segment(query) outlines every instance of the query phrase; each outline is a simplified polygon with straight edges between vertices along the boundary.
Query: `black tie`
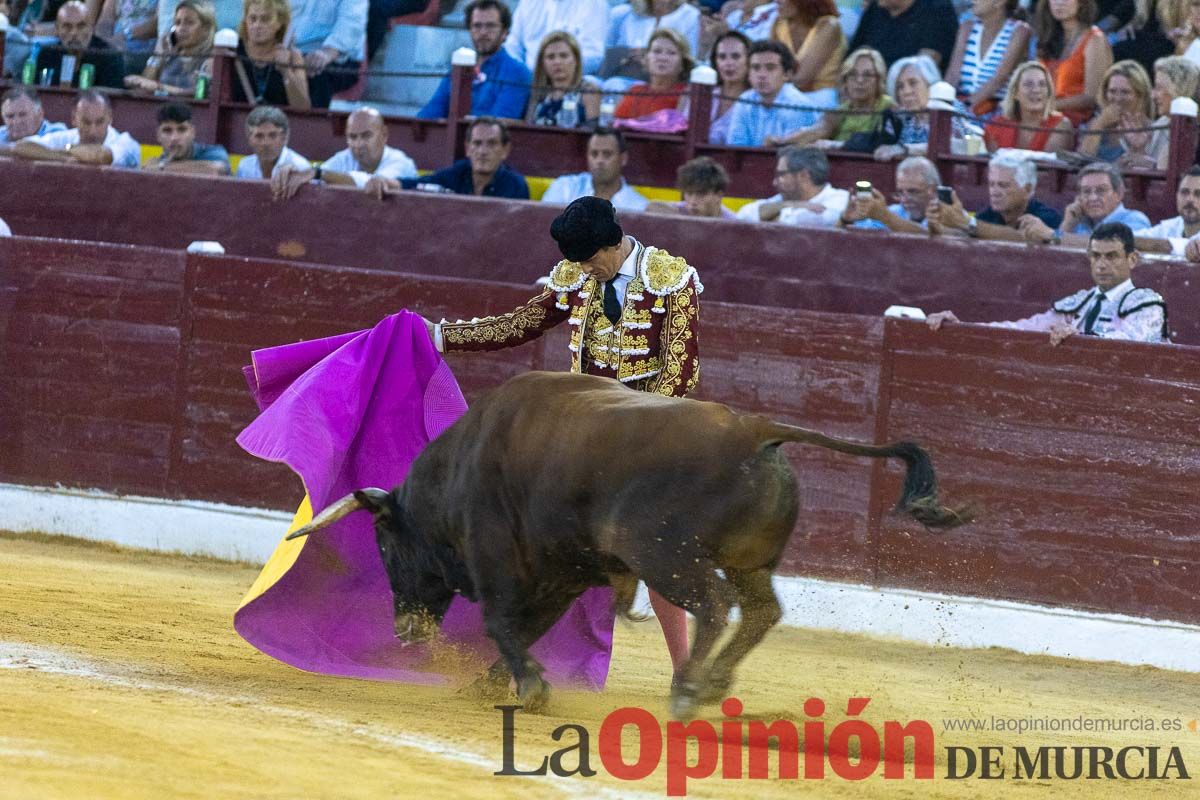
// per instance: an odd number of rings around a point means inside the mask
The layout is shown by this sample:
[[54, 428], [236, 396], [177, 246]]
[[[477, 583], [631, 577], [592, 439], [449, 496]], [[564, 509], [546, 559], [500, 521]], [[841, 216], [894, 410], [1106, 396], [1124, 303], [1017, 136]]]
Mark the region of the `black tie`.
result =
[[1101, 291], [1096, 297], [1094, 305], [1089, 310], [1084, 320], [1083, 333], [1086, 335], [1092, 335], [1094, 331], [1094, 327], [1100, 312], [1101, 306], [1105, 298], [1105, 294]]
[[614, 280], [610, 280], [605, 283], [603, 305], [603, 311], [608, 320], [615, 325], [620, 320], [622, 310], [621, 305], [618, 299]]

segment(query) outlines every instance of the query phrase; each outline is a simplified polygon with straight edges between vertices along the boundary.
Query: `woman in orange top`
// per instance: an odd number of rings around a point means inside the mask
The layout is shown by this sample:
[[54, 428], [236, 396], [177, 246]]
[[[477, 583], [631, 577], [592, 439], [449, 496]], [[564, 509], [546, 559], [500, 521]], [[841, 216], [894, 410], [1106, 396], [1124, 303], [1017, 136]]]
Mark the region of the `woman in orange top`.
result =
[[[991, 152], [1004, 148], [1017, 148], [1035, 151], [1054, 152], [1071, 149], [1072, 125], [1064, 115], [1056, 112], [1051, 76], [1041, 62], [1029, 61], [1017, 67], [1009, 81], [1002, 105], [1002, 115], [996, 117], [985, 126], [985, 142]], [[1015, 127], [1017, 125], [1043, 130], [1031, 130]]]
[[669, 28], [660, 28], [651, 35], [647, 48], [646, 63], [649, 82], [633, 86], [615, 110], [615, 117], [629, 119], [643, 117], [662, 110], [678, 109], [684, 100], [688, 77], [694, 65], [691, 57], [689, 45], [682, 35]]
[[1096, 107], [1102, 79], [1112, 62], [1112, 51], [1103, 32], [1092, 24], [1097, 15], [1096, 0], [1038, 0], [1035, 16], [1039, 59], [1053, 77], [1057, 107], [1076, 125], [1088, 118]]
[[840, 66], [846, 54], [847, 42], [841, 27], [838, 7], [833, 0], [781, 0], [778, 4], [778, 17], [772, 28], [771, 38], [780, 42], [793, 51], [797, 62], [793, 83], [803, 92], [809, 93], [812, 105], [836, 105]]

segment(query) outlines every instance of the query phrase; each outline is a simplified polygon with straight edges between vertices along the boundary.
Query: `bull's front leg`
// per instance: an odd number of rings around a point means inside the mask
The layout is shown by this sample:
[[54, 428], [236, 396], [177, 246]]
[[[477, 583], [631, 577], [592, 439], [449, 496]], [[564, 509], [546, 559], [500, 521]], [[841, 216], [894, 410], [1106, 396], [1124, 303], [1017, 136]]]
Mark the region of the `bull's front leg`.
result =
[[488, 593], [484, 598], [484, 617], [488, 634], [497, 645], [501, 658], [488, 673], [494, 675], [501, 664], [506, 665], [516, 682], [517, 693], [527, 711], [536, 712], [544, 708], [550, 697], [550, 685], [540, 677], [544, 667], [527, 652], [564, 613], [579, 594], [568, 590], [537, 596], [526, 588], [513, 585], [502, 592]]

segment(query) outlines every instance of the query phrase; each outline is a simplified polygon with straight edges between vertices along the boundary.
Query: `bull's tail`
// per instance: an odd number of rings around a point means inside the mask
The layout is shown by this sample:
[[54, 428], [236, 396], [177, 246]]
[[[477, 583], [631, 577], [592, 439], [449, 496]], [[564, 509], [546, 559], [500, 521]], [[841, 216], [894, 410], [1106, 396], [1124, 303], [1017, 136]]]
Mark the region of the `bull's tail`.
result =
[[896, 512], [905, 512], [929, 528], [952, 528], [970, 521], [974, 516], [974, 510], [969, 507], [954, 509], [943, 506], [937, 498], [936, 474], [928, 454], [914, 442], [902, 441], [878, 446], [866, 445], [829, 436], [803, 428], [771, 421], [763, 446], [772, 446], [787, 442], [795, 442], [815, 445], [847, 454], [880, 458], [897, 457], [907, 464], [907, 471], [901, 495], [895, 508]]

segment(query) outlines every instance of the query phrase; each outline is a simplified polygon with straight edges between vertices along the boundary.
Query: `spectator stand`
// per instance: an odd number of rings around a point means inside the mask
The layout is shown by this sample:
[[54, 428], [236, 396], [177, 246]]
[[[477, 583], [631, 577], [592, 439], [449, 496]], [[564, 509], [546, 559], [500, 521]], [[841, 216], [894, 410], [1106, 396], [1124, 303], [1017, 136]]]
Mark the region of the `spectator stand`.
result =
[[[388, 47], [386, 53], [410, 53], [408, 61], [389, 61], [387, 69], [370, 73], [365, 98], [388, 116], [392, 145], [406, 151], [423, 169], [439, 168], [462, 156], [474, 66], [452, 68], [454, 92], [448, 120], [423, 120], [394, 113], [397, 108], [408, 110], [425, 101], [444, 73], [448, 52], [467, 41], [465, 30], [425, 26], [397, 26], [391, 35], [411, 36], [412, 47]], [[624, 175], [636, 186], [674, 187], [676, 168], [697, 155], [711, 156], [731, 174], [730, 196], [761, 197], [772, 194], [776, 157], [774, 149], [717, 145], [707, 143], [712, 86], [695, 82], [690, 88], [690, 125], [684, 134], [629, 133], [629, 163]], [[524, 175], [550, 177], [579, 171], [586, 160], [587, 132], [510, 122], [513, 148], [510, 164]], [[222, 144], [232, 153], [248, 153], [243, 124], [252, 106], [232, 101], [231, 90], [235, 77], [232, 51], [214, 50], [214, 72], [208, 100], [191, 102], [198, 140]], [[1128, 204], [1157, 219], [1175, 216], [1174, 193], [1177, 178], [1193, 164], [1196, 118], [1179, 113], [1172, 115], [1172, 159], [1167, 170], [1128, 170]], [[951, 112], [932, 108], [929, 156], [939, 168], [944, 183], [955, 186], [968, 209], [986, 206], [986, 155], [970, 156], [952, 153], [949, 132]], [[346, 110], [289, 110], [292, 149], [317, 160], [342, 149]], [[877, 162], [870, 154], [830, 151], [830, 183], [843, 188], [865, 178], [886, 194], [894, 190], [894, 162]], [[156, 129], [155, 113], [163, 98], [112, 90], [114, 125], [143, 142], [154, 142]], [[1038, 199], [1062, 209], [1074, 199], [1072, 167], [1053, 162], [1040, 164]], [[45, 87], [40, 90], [48, 119], [69, 121], [76, 92], [71, 88]], [[404, 103], [390, 105], [379, 98], [410, 89], [423, 80], [425, 88], [407, 95]], [[382, 88], [381, 81], [393, 81], [394, 88]]]

